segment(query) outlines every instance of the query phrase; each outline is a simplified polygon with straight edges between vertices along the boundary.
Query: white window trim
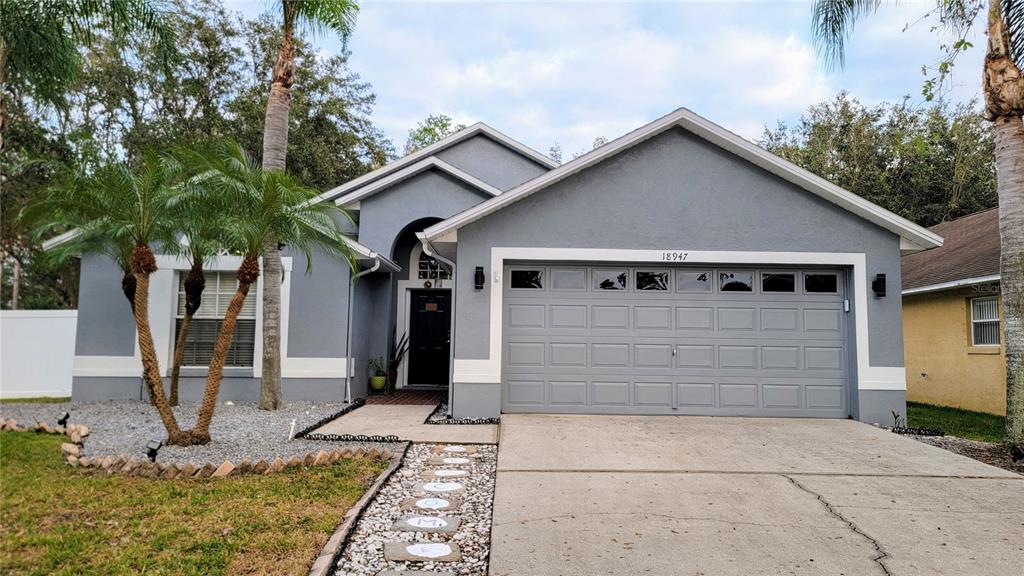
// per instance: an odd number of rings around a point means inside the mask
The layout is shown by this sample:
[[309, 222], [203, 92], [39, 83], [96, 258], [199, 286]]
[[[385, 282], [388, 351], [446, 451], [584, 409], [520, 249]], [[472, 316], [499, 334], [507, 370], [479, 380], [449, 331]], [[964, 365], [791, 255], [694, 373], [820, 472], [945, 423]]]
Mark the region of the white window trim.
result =
[[[968, 299], [968, 304], [970, 311], [970, 330], [971, 346], [979, 348], [998, 348], [1002, 346], [1001, 329], [1001, 319], [999, 313], [999, 298], [996, 296], [982, 296]], [[981, 323], [990, 323], [995, 321], [997, 328], [997, 335], [999, 342], [995, 344], [978, 344], [975, 340], [975, 336], [974, 325]], [[996, 301], [996, 317], [992, 319], [979, 320], [975, 318], [974, 311], [974, 302], [977, 300], [985, 300], [990, 299]]]
[[[678, 250], [687, 253], [687, 264], [704, 264], [745, 265], [774, 264], [792, 266], [815, 265], [848, 266], [853, 270], [854, 315], [858, 390], [906, 390], [906, 372], [904, 366], [872, 366], [869, 361], [868, 298], [868, 285], [865, 253], [759, 252], [705, 251]], [[506, 261], [548, 261], [613, 262], [654, 264], [661, 260], [665, 251], [659, 250], [553, 248], [493, 247], [491, 251], [489, 354], [485, 359], [454, 359], [453, 383], [501, 383], [502, 339], [503, 269]]]

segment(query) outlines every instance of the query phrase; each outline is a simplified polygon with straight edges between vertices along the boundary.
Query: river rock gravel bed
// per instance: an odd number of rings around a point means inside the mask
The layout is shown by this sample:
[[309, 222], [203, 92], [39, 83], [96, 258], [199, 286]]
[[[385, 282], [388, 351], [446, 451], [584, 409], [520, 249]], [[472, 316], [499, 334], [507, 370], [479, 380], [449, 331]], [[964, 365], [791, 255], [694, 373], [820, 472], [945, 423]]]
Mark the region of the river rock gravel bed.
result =
[[[255, 403], [219, 403], [210, 428], [212, 440], [208, 445], [187, 447], [165, 446], [159, 450], [158, 462], [208, 464], [217, 465], [227, 460], [237, 463], [245, 459], [253, 460], [298, 457], [323, 449], [329, 451], [361, 448], [394, 451], [401, 449], [397, 443], [315, 441], [295, 439], [288, 442], [292, 419], [296, 421], [295, 432], [345, 407], [343, 402], [297, 402], [288, 402], [284, 408], [274, 411], [259, 410]], [[145, 444], [151, 440], [166, 438], [166, 432], [154, 407], [142, 401], [109, 401], [94, 403], [0, 404], [0, 415], [5, 418], [13, 418], [23, 425], [44, 421], [53, 425], [66, 410], [70, 415], [69, 423], [88, 425], [92, 433], [84, 443], [83, 456], [126, 456], [145, 457]], [[182, 428], [191, 428], [196, 418], [198, 403], [184, 403], [173, 410]]]
[[908, 435], [909, 438], [959, 454], [979, 461], [994, 466], [1019, 474], [1024, 475], [1024, 459], [1014, 463], [1008, 445], [966, 439], [954, 436], [926, 436]]
[[[467, 448], [476, 452], [470, 455], [454, 453], [446, 454], [437, 452], [442, 445], [428, 444], [413, 444], [406, 454], [402, 466], [387, 482], [365, 510], [336, 565], [334, 575], [374, 575], [387, 570], [412, 570], [480, 576], [487, 575], [490, 546], [490, 533], [496, 469], [497, 447], [493, 445], [475, 445]], [[460, 468], [469, 471], [469, 475], [448, 480], [462, 483], [464, 489], [450, 497], [458, 500], [458, 507], [450, 511], [438, 512], [402, 510], [403, 501], [417, 494], [416, 486], [425, 482], [422, 473], [443, 468]], [[407, 562], [387, 561], [384, 556], [385, 542], [441, 542], [458, 544], [462, 558], [454, 562]], [[451, 516], [459, 518], [461, 522], [454, 534], [401, 531], [392, 530], [396, 520], [414, 513], [427, 516]], [[433, 463], [447, 456], [470, 458], [470, 464], [447, 466]], [[442, 494], [436, 497], [447, 498]]]

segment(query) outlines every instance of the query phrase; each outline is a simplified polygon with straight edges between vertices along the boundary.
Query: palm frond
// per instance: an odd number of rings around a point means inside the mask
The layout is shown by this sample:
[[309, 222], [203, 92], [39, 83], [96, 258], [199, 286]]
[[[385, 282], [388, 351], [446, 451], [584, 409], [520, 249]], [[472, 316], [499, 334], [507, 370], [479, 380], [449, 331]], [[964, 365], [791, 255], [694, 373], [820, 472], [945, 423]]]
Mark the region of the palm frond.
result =
[[1024, 69], [1024, 0], [1001, 0], [1002, 15], [1007, 31], [1010, 43], [1009, 50], [1010, 55], [1014, 63], [1020, 68]]
[[332, 31], [340, 36], [344, 42], [353, 33], [359, 8], [358, 3], [354, 0], [299, 0], [295, 7], [295, 15], [299, 23], [317, 34], [322, 34], [328, 31]]
[[845, 63], [845, 42], [851, 35], [858, 20], [874, 13], [881, 4], [882, 0], [815, 0], [812, 10], [812, 27], [813, 41], [819, 55], [825, 62], [827, 66], [842, 68]]

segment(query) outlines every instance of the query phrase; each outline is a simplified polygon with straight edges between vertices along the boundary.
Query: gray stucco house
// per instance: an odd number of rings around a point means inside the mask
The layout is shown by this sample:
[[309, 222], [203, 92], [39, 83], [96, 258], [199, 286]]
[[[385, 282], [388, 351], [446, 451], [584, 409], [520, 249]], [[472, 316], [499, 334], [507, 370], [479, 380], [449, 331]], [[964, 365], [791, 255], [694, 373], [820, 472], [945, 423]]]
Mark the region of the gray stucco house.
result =
[[[367, 358], [385, 355], [395, 335], [409, 334], [412, 350], [400, 369], [398, 387], [447, 387], [454, 417], [489, 417], [504, 412], [801, 416], [891, 422], [891, 411], [904, 412], [906, 386], [901, 325], [900, 256], [941, 245], [941, 237], [777, 157], [683, 108], [563, 165], [480, 123], [321, 195], [354, 213], [353, 246], [360, 255], [360, 271], [355, 278], [344, 264], [318, 257], [309, 276], [286, 253], [283, 289], [283, 393], [287, 399], [340, 399], [367, 394]], [[139, 398], [142, 392], [133, 323], [118, 286], [114, 264], [96, 255], [83, 260], [73, 394], [76, 399]], [[218, 319], [234, 287], [235, 257], [222, 257], [213, 262], [204, 307], [190, 333], [182, 397], [198, 398]], [[256, 399], [260, 369], [260, 284], [244, 310], [221, 399]], [[186, 264], [163, 256], [151, 284], [151, 318], [161, 366], [167, 368], [181, 307], [178, 282]]]

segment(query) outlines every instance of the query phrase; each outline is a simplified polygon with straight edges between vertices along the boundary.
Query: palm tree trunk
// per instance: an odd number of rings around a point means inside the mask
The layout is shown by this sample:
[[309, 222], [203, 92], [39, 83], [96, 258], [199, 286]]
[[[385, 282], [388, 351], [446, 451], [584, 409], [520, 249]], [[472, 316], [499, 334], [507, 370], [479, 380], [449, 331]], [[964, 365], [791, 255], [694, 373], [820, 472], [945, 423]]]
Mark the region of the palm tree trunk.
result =
[[165, 397], [148, 316], [148, 292], [150, 275], [157, 270], [155, 257], [148, 246], [137, 246], [132, 255], [131, 266], [136, 278], [136, 286], [133, 313], [137, 329], [139, 349], [142, 357], [143, 375], [152, 403], [156, 408], [168, 433], [167, 444], [188, 444], [187, 436], [181, 432], [172, 410]]
[[[262, 165], [265, 170], [284, 170], [286, 166], [289, 124], [290, 91], [294, 78], [294, 7], [287, 3], [285, 7], [283, 37], [273, 72], [271, 89], [266, 110]], [[281, 351], [280, 342], [281, 272], [282, 268], [277, 239], [271, 236], [264, 243], [263, 252], [265, 273], [263, 293], [263, 340], [260, 409], [273, 410], [281, 407], [280, 394]]]
[[1000, 284], [1003, 306], [1007, 399], [1006, 416], [1006, 436], [1007, 442], [1024, 449], [1024, 124], [1020, 116], [998, 118], [995, 122], [997, 185], [999, 201], [999, 223], [1001, 248], [1000, 271]]
[[204, 444], [210, 441], [209, 427], [213, 417], [228, 351], [233, 340], [237, 319], [251, 286], [259, 276], [259, 263], [255, 257], [247, 256], [243, 261], [238, 272], [238, 287], [227, 309], [209, 367], [203, 401], [199, 411], [196, 427], [190, 432], [192, 441], [197, 444]]
[[188, 331], [193, 317], [201, 305], [202, 292], [205, 288], [205, 279], [201, 259], [193, 264], [183, 283], [186, 301], [185, 308], [185, 315], [176, 340], [170, 387], [170, 406], [177, 406], [179, 402], [179, 389], [180, 371], [183, 360]]
[[1024, 449], [1024, 120], [1024, 76], [1018, 63], [1014, 62], [1009, 51], [1010, 42], [1008, 29], [1002, 17], [1003, 13], [1000, 0], [990, 0], [988, 16], [988, 42], [983, 75], [983, 83], [987, 117], [995, 123], [995, 149], [1001, 250], [1000, 267], [1000, 287], [1003, 304], [1004, 347], [1006, 370], [1007, 404], [1006, 413], [1006, 441], [1019, 449]]
[[265, 410], [275, 410], [281, 408], [281, 339], [280, 331], [282, 267], [280, 255], [275, 240], [271, 239], [264, 247], [263, 318], [263, 351], [259, 408]]

